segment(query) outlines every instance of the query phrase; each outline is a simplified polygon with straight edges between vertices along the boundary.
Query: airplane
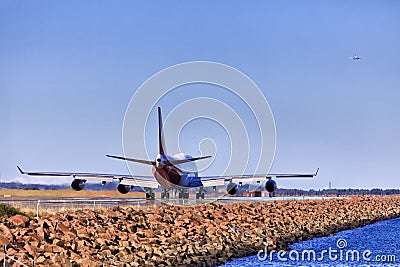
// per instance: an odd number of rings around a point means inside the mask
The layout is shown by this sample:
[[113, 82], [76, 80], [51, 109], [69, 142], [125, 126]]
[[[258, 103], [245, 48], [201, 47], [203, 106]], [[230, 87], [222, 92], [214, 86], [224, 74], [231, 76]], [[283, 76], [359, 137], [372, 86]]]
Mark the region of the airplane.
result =
[[242, 175], [210, 176], [199, 176], [195, 161], [206, 159], [212, 156], [207, 156], [193, 157], [182, 153], [172, 156], [167, 155], [165, 148], [163, 134], [163, 126], [160, 107], [158, 107], [158, 137], [159, 151], [154, 161], [137, 159], [111, 155], [105, 155], [108, 157], [148, 165], [152, 167], [152, 176], [144, 176], [121, 174], [86, 173], [74, 172], [37, 172], [23, 171], [18, 165], [17, 167], [21, 174], [25, 174], [31, 176], [72, 176], [73, 180], [71, 186], [73, 190], [78, 191], [84, 189], [85, 185], [88, 180], [92, 180], [101, 181], [102, 185], [115, 180], [120, 181], [116, 189], [122, 194], [126, 194], [135, 186], [139, 186], [143, 188], [146, 193], [146, 199], [154, 199], [154, 190], [160, 187], [162, 188], [161, 198], [169, 199], [171, 190], [179, 191], [179, 199], [185, 199], [189, 198], [189, 189], [197, 188], [196, 199], [204, 199], [207, 187], [212, 187], [215, 191], [217, 186], [226, 185], [226, 192], [230, 195], [236, 195], [239, 191], [243, 183], [256, 182], [262, 190], [266, 190], [272, 198], [277, 187], [277, 183], [272, 179], [277, 178], [312, 178], [318, 174], [319, 167], [315, 173], [307, 174], [264, 174]]
[[353, 60], [357, 61], [361, 59], [363, 59], [355, 54], [353, 57], [349, 57], [349, 59], [353, 59]]

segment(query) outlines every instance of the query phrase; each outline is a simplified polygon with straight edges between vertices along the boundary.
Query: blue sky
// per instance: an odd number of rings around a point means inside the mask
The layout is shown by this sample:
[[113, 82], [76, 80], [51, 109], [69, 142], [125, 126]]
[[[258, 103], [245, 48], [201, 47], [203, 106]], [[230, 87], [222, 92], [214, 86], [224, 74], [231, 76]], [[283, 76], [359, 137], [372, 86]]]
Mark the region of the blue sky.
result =
[[[400, 16], [400, 3], [396, 1], [217, 1], [143, 1], [1, 1], [0, 6], [0, 171], [2, 180], [16, 180], [19, 175], [15, 166], [19, 164], [30, 170], [112, 172], [124, 173], [128, 170], [123, 162], [106, 158], [104, 154], [122, 154], [122, 127], [125, 110], [136, 89], [153, 74], [171, 65], [194, 60], [214, 61], [230, 65], [246, 74], [260, 87], [269, 103], [275, 118], [277, 135], [276, 155], [272, 170], [276, 172], [309, 172], [320, 166], [320, 175], [313, 181], [282, 180], [278, 184], [284, 187], [311, 188], [325, 188], [331, 180], [334, 187], [382, 188], [398, 188], [400, 184], [397, 175], [400, 145], [400, 108], [398, 104], [400, 97]], [[167, 112], [180, 102], [176, 98], [167, 98], [165, 103]], [[365, 58], [356, 63], [347, 58], [355, 53]], [[182, 138], [184, 148], [192, 147], [189, 138]], [[220, 97], [230, 102], [230, 98], [222, 93]], [[217, 153], [226, 154], [229, 150], [219, 149]], [[189, 98], [198, 92], [187, 92]], [[195, 138], [202, 138], [199, 129]], [[69, 182], [60, 178], [57, 182]]]

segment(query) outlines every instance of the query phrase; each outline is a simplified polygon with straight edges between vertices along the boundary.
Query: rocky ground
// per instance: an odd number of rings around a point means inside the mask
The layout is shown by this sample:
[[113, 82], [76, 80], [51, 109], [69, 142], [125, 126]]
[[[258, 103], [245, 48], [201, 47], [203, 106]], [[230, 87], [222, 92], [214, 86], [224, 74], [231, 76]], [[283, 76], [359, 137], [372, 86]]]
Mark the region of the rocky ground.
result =
[[[350, 199], [341, 199], [306, 201], [290, 201], [258, 203], [212, 204], [185, 207], [177, 206], [159, 206], [155, 208], [141, 209], [134, 207], [116, 207], [94, 211], [88, 209], [44, 215], [38, 220], [20, 215], [0, 218], [0, 244], [7, 244], [7, 254], [30, 265], [32, 258], [37, 266], [214, 266], [225, 262], [230, 259], [255, 254], [266, 245], [270, 249], [284, 249], [291, 243], [316, 237], [329, 235], [344, 229], [351, 229], [375, 222], [400, 216], [400, 196], [382, 197], [354, 197]], [[3, 254], [0, 253], [0, 262], [3, 263]]]

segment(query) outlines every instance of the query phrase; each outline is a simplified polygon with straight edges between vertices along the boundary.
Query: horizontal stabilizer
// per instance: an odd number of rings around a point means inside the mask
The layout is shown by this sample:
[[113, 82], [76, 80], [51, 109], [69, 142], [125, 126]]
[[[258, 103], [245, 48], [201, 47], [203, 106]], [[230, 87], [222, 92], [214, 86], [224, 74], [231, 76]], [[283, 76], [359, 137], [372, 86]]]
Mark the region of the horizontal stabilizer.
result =
[[199, 157], [186, 159], [178, 160], [172, 160], [169, 162], [173, 165], [176, 165], [189, 162], [195, 161], [208, 158], [212, 157], [210, 156], [202, 156], [204, 157]]
[[155, 162], [147, 160], [136, 159], [123, 157], [120, 156], [106, 155], [107, 157], [123, 160], [130, 161], [143, 164], [150, 165], [155, 165]]

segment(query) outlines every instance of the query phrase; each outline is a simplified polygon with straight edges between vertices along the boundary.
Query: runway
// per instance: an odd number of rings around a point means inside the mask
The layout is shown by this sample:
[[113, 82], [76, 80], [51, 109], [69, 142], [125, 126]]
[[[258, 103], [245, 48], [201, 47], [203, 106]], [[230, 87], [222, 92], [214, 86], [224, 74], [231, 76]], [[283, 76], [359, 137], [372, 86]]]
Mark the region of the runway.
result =
[[236, 202], [257, 202], [274, 201], [295, 200], [323, 200], [337, 198], [339, 197], [314, 196], [287, 196], [281, 197], [283, 196], [275, 197], [246, 197], [228, 196], [224, 196], [221, 198], [219, 198], [219, 201]]
[[0, 199], [0, 203], [3, 203], [25, 208], [37, 208], [39, 205], [41, 209], [46, 208], [52, 209], [63, 208], [93, 208], [101, 206], [101, 207], [124, 206], [148, 206], [173, 204], [178, 205], [193, 205], [210, 203], [214, 202], [223, 203], [248, 202], [288, 201], [317, 200], [326, 200], [338, 197], [303, 196], [296, 196], [274, 197], [273, 198], [267, 197], [241, 197], [223, 196], [221, 197], [213, 197], [202, 199], [183, 199], [173, 198], [166, 200], [157, 199], [155, 200], [147, 200], [144, 198], [70, 198], [48, 199], [37, 199], [32, 198], [24, 199]]

